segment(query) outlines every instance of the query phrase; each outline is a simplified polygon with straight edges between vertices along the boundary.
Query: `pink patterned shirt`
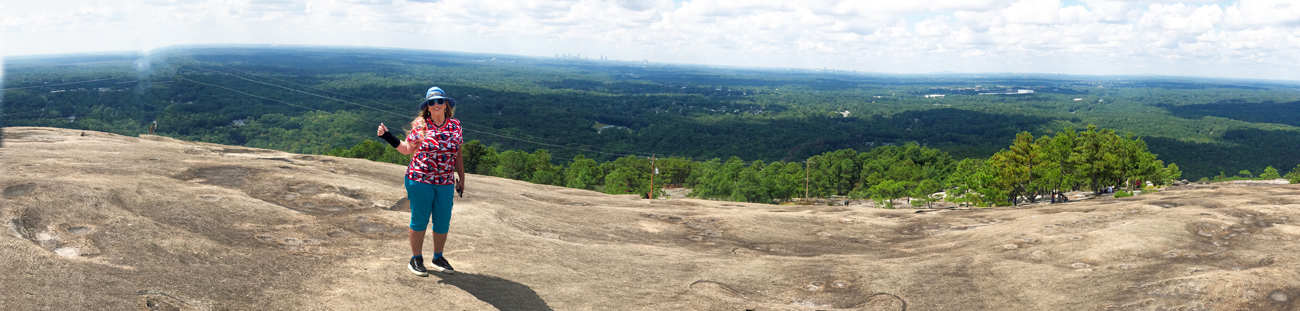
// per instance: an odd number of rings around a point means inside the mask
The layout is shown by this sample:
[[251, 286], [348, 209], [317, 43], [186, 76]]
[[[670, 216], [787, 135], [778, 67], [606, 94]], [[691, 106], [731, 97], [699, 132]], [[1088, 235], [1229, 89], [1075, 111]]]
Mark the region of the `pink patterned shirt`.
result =
[[454, 185], [456, 155], [460, 150], [460, 146], [463, 142], [462, 130], [459, 121], [455, 119], [449, 119], [441, 127], [437, 127], [428, 120], [423, 130], [413, 130], [407, 135], [406, 140], [408, 144], [413, 144], [416, 148], [413, 158], [408, 167], [406, 177], [411, 180], [428, 184], [441, 185]]

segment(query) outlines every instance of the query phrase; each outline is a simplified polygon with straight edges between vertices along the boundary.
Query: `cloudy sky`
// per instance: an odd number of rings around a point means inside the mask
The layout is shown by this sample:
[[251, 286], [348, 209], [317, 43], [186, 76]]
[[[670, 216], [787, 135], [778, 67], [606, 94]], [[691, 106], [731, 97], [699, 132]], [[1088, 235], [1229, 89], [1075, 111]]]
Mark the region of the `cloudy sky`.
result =
[[5, 56], [150, 49], [184, 44], [294, 44], [389, 47], [544, 56], [579, 53], [582, 57], [715, 65], [835, 69], [893, 73], [963, 72], [1006, 72], [1085, 74], [1138, 74], [1300, 80], [1300, 0], [1181, 1], [1035, 0], [889, 0], [883, 1], [683, 0], [544, 1], [522, 0], [172, 0], [114, 1], [0, 0], [0, 50]]

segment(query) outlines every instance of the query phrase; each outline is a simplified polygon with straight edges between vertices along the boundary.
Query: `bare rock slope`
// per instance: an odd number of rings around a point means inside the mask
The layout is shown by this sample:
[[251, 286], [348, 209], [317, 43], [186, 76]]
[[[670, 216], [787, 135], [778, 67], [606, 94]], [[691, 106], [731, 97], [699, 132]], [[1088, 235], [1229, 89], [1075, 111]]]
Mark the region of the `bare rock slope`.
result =
[[460, 273], [418, 277], [407, 272], [406, 213], [401, 166], [359, 160], [180, 141], [157, 136], [129, 137], [98, 132], [43, 128], [5, 128], [0, 156], [0, 220], [8, 229], [0, 238], [0, 305], [9, 310], [74, 309], [206, 310], [227, 309], [381, 310], [388, 309], [476, 310], [1168, 310], [1300, 310], [1297, 240], [1300, 236], [1300, 187], [1293, 185], [1242, 186], [1215, 185], [1115, 199], [1027, 207], [925, 212], [822, 206], [781, 206], [682, 199], [646, 200], [475, 175], [469, 177], [466, 195], [456, 201], [447, 254]]

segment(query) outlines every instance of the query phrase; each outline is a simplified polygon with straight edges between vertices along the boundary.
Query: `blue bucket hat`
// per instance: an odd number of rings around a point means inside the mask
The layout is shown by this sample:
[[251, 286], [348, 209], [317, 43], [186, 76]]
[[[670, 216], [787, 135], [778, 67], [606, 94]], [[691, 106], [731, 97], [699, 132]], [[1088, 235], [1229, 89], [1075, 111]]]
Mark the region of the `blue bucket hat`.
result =
[[456, 102], [454, 98], [446, 97], [444, 92], [440, 87], [434, 86], [427, 90], [425, 98], [420, 104], [420, 109], [423, 110], [427, 106], [429, 102], [438, 99], [446, 99], [448, 107], [455, 108]]

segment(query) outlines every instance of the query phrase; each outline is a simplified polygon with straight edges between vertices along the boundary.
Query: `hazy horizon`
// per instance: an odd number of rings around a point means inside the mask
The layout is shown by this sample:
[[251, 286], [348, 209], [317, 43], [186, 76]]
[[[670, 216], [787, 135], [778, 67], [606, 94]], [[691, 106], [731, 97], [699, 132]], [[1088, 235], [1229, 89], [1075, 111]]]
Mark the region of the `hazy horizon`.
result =
[[961, 74], [1004, 73], [1090, 75], [1149, 75], [1237, 79], [1300, 80], [1300, 0], [1183, 1], [1013, 0], [880, 2], [876, 1], [757, 1], [695, 0], [560, 1], [376, 0], [219, 2], [162, 0], [118, 2], [74, 1], [0, 3], [0, 56], [22, 56], [117, 51], [150, 51], [161, 47], [216, 44], [291, 45], [393, 48], [545, 57], [566, 54], [585, 58], [718, 66], [821, 69], [898, 74], [955, 73]]
[[[687, 63], [651, 62], [658, 65], [685, 67], [699, 67], [740, 70], [824, 72], [844, 74], [894, 76], [951, 76], [970, 78], [986, 75], [993, 76], [1026, 76], [1026, 78], [1053, 79], [1075, 78], [1094, 79], [1128, 78], [1139, 79], [1173, 79], [1243, 81], [1285, 83], [1292, 82], [1300, 83], [1300, 77], [1291, 80], [1281, 79], [1188, 76], [1153, 74], [1079, 74], [1028, 72], [958, 72], [946, 71], [901, 73], [852, 70], [842, 70], [831, 68], [770, 67]], [[140, 59], [168, 52], [172, 49], [213, 49], [232, 48], [265, 49], [285, 48], [350, 49], [382, 51], [387, 50], [398, 50], [412, 52], [420, 52], [513, 57], [572, 61], [576, 60], [580, 61], [603, 62], [599, 59], [591, 59], [585, 56], [579, 59], [561, 57], [492, 53], [485, 53], [424, 49], [360, 46], [328, 45], [251, 44], [196, 44], [159, 47], [148, 51], [134, 51], [130, 50], [18, 55], [8, 55], [0, 58], [0, 69], [8, 62], [21, 62], [25, 61], [90, 56], [122, 56], [122, 59]], [[615, 60], [603, 60], [609, 63], [639, 63], [643, 61]], [[65, 64], [89, 63], [91, 62], [70, 62]]]

